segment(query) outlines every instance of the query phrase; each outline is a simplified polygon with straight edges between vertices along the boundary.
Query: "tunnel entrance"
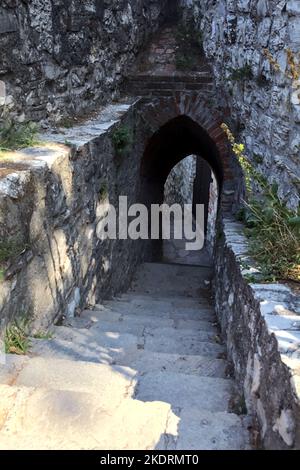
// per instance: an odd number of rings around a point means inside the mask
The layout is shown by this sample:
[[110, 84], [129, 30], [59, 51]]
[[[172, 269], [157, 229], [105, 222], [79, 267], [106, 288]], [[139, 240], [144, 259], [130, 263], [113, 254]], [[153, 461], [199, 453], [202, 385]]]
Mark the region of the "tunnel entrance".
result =
[[[158, 240], [152, 240], [152, 261], [179, 262], [185, 264], [206, 264], [213, 248], [216, 216], [218, 208], [220, 191], [223, 183], [223, 168], [216, 145], [205, 129], [187, 116], [182, 115], [170, 120], [152, 135], [147, 145], [143, 156], [141, 168], [142, 186], [142, 198], [150, 213], [152, 204], [177, 204], [181, 205], [190, 204], [192, 208], [193, 216], [196, 216], [196, 205], [204, 204], [204, 214], [203, 229], [205, 236], [205, 244], [202, 252], [184, 253], [185, 239], [179, 240], [162, 241], [163, 236]], [[171, 237], [175, 235], [171, 233]]]
[[[197, 265], [209, 265], [213, 251], [215, 242], [215, 232], [218, 204], [218, 187], [216, 179], [212, 170], [208, 163], [200, 157], [195, 155], [190, 155], [178, 163], [171, 171], [164, 185], [164, 204], [171, 206], [178, 203], [182, 209], [182, 213], [184, 213], [184, 205], [191, 205], [194, 219], [196, 216], [196, 204], [204, 204], [204, 228], [205, 242], [203, 248], [200, 250], [191, 251], [186, 249], [187, 238], [183, 235], [182, 239], [176, 239], [174, 229], [172, 226], [171, 239], [163, 241], [163, 261], [171, 263]], [[197, 229], [195, 221], [193, 224], [193, 230]]]

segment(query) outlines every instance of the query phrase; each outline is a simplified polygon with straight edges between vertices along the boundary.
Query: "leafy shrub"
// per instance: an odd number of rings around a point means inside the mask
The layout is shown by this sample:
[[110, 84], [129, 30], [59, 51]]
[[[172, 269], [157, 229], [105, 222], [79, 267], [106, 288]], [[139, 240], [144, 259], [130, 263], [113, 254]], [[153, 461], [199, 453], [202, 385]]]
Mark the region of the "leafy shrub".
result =
[[[279, 279], [300, 281], [300, 211], [296, 214], [288, 209], [278, 196], [278, 188], [276, 184], [270, 185], [264, 177], [253, 168], [250, 162], [244, 153], [245, 148], [243, 144], [237, 144], [228, 126], [223, 123], [222, 128], [226, 134], [231, 144], [232, 148], [240, 163], [244, 173], [246, 186], [247, 195], [246, 199], [243, 203], [243, 209], [239, 213], [239, 219], [243, 221], [246, 225], [246, 234], [249, 239], [250, 254], [259, 264], [264, 278], [268, 280], [274, 280]], [[259, 188], [258, 196], [253, 190], [254, 185]]]
[[109, 192], [108, 190], [108, 186], [107, 182], [104, 182], [101, 187], [100, 190], [100, 201], [102, 202], [106, 200], [108, 196]]
[[19, 321], [15, 321], [13, 324], [6, 328], [5, 333], [4, 341], [5, 349], [5, 354], [10, 354], [25, 355], [30, 347], [30, 341], [28, 337], [27, 326], [29, 321], [23, 320]]
[[125, 126], [120, 126], [113, 132], [112, 137], [112, 141], [117, 155], [122, 155], [127, 152], [133, 143], [133, 138], [132, 131], [129, 127]]
[[0, 124], [0, 151], [13, 150], [32, 146], [38, 143], [37, 139], [37, 135], [38, 129], [36, 124], [32, 122], [28, 122], [20, 123], [10, 119], [6, 119], [5, 121]]
[[230, 77], [231, 80], [238, 81], [251, 80], [253, 77], [253, 73], [250, 65], [248, 64], [247, 64], [241, 68], [236, 69], [232, 69]]
[[176, 57], [176, 66], [178, 70], [186, 71], [195, 69], [199, 63], [199, 58], [203, 52], [203, 41], [201, 32], [197, 31], [193, 25], [187, 24], [180, 24], [177, 29], [176, 34], [176, 42], [177, 46]]
[[245, 204], [245, 213], [244, 220], [246, 224], [246, 234], [249, 238], [251, 255], [258, 261], [262, 268], [264, 276], [268, 278], [279, 279], [287, 279], [300, 281], [300, 217], [295, 217], [293, 213], [287, 209], [283, 203], [279, 200], [277, 193], [278, 187], [274, 185], [270, 187], [264, 187], [262, 193], [259, 197], [252, 196]]
[[0, 241], [0, 282], [4, 280], [5, 274], [5, 266], [8, 261], [18, 257], [27, 247], [27, 245], [23, 243], [19, 240], [12, 240], [8, 241]]

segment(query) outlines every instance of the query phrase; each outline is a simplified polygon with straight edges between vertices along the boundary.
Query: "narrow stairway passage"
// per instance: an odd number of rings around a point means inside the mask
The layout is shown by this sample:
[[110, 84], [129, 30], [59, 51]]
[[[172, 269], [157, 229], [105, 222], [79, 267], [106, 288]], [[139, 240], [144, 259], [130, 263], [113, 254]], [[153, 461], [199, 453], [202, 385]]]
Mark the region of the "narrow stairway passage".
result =
[[6, 366], [0, 369], [0, 449], [143, 449], [193, 450], [208, 449], [244, 449], [248, 447], [247, 433], [243, 417], [229, 412], [229, 405], [234, 389], [234, 383], [227, 375], [226, 351], [220, 340], [206, 282], [211, 274], [211, 268], [153, 263], [140, 266], [131, 290], [118, 298], [83, 312], [81, 316], [67, 321], [64, 326], [54, 327], [54, 337], [48, 340], [33, 340], [30, 357], [9, 356]]

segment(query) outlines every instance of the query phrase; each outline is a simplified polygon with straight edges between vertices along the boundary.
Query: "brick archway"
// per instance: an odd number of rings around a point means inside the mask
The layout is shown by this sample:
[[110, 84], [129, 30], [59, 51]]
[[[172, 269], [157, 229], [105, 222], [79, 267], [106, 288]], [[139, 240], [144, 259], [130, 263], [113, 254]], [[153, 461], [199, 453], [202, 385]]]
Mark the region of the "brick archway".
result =
[[[142, 108], [142, 119], [145, 126], [147, 135], [144, 144], [144, 151], [141, 163], [141, 196], [143, 203], [150, 208], [150, 204], [162, 204], [164, 196], [164, 184], [170, 172], [175, 165], [189, 155], [193, 154], [199, 156], [207, 162], [215, 175], [219, 186], [219, 199], [223, 208], [222, 189], [232, 182], [232, 177], [234, 170], [232, 154], [228, 140], [220, 126], [224, 120], [218, 113], [210, 96], [206, 97], [200, 93], [175, 93], [171, 95], [144, 100]], [[160, 240], [152, 244], [153, 255], [154, 259], [159, 259], [162, 253]], [[207, 194], [209, 199], [209, 184]]]
[[[211, 93], [208, 97], [203, 93], [193, 93], [175, 92], [170, 96], [156, 97], [144, 102], [142, 116], [148, 130], [148, 137], [145, 142], [145, 148], [141, 168], [142, 176], [147, 177], [155, 176], [165, 178], [173, 166], [189, 154], [194, 153], [202, 157], [209, 163], [216, 175], [220, 186], [225, 182], [233, 179], [233, 163], [231, 150], [226, 136], [220, 126], [224, 121], [213, 102]], [[173, 156], [166, 159], [160, 158], [156, 155], [163, 152], [158, 150], [164, 138], [173, 144]], [[156, 166], [159, 161], [161, 166]], [[182, 139], [180, 143], [180, 133]]]

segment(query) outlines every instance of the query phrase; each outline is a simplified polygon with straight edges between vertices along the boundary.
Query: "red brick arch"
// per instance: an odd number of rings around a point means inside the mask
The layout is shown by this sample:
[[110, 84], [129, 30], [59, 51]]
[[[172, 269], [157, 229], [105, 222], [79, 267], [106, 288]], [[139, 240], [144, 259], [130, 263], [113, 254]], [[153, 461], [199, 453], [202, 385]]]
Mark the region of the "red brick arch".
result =
[[[145, 103], [143, 107], [143, 120], [151, 130], [152, 136], [145, 141], [145, 151], [142, 163], [142, 172], [147, 173], [147, 159], [151, 158], [150, 153], [155, 151], [150, 147], [160, 132], [167, 128], [168, 124], [177, 122], [177, 128], [180, 133], [180, 118], [182, 118], [181, 123], [187, 125], [188, 120], [194, 125], [194, 132], [191, 125], [191, 133], [196, 132], [196, 125], [199, 131], [199, 148], [190, 153], [195, 153], [201, 156], [210, 164], [217, 175], [220, 185], [224, 181], [232, 180], [232, 155], [227, 137], [220, 126], [224, 120], [217, 108], [213, 103], [212, 94], [197, 93], [175, 92], [170, 96], [156, 97]], [[174, 165], [182, 158], [175, 158]], [[176, 131], [173, 125], [174, 135], [176, 139]], [[189, 148], [188, 141], [185, 148]], [[181, 157], [183, 158], [188, 155], [187, 153]], [[188, 132], [185, 137], [188, 138]]]
[[[225, 184], [231, 180], [235, 170], [233, 155], [227, 137], [221, 128], [221, 124], [225, 121], [218, 111], [212, 99], [212, 94], [191, 92], [174, 92], [170, 96], [152, 97], [142, 101], [140, 109], [142, 124], [145, 133], [144, 150], [141, 162], [141, 201], [149, 207], [153, 204], [162, 204], [164, 197], [164, 184], [171, 170], [179, 161], [192, 154], [197, 155], [207, 161], [217, 178], [219, 185], [219, 195], [223, 210], [231, 210], [232, 202], [232, 196], [226, 196], [224, 201], [224, 193], [221, 189], [229, 186]], [[162, 255], [162, 243], [159, 239], [157, 242], [152, 242], [152, 252], [154, 259], [160, 259]]]

